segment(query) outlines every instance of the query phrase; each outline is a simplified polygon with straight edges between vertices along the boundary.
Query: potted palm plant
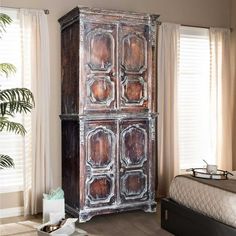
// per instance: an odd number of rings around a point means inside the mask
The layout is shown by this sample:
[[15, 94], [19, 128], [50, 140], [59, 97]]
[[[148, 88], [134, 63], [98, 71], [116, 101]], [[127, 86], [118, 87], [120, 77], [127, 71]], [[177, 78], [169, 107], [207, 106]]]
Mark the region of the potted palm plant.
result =
[[[25, 135], [26, 131], [24, 127], [21, 123], [14, 122], [13, 118], [16, 113], [26, 113], [31, 112], [34, 106], [34, 98], [32, 93], [29, 89], [25, 88], [17, 88], [3, 89], [2, 91], [0, 87], [0, 132], [4, 131], [13, 132], [21, 135]], [[0, 63], [0, 76], [3, 77], [3, 75], [7, 79], [10, 74], [13, 74], [17, 71], [14, 65], [10, 63]], [[0, 13], [0, 40], [3, 34], [6, 30], [7, 25], [9, 25], [13, 20], [7, 15], [3, 13]], [[9, 156], [5, 154], [0, 154], [0, 169], [14, 167], [14, 163], [13, 159]]]

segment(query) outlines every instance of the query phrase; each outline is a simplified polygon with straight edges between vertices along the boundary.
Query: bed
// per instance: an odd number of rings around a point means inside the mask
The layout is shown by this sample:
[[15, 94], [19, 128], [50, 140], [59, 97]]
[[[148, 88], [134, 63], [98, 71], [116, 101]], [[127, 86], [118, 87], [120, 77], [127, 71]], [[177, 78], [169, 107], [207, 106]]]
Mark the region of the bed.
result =
[[169, 197], [161, 200], [161, 227], [177, 236], [236, 236], [236, 179], [235, 177], [228, 180], [208, 180], [192, 177], [189, 175], [182, 175], [174, 178], [170, 186]]

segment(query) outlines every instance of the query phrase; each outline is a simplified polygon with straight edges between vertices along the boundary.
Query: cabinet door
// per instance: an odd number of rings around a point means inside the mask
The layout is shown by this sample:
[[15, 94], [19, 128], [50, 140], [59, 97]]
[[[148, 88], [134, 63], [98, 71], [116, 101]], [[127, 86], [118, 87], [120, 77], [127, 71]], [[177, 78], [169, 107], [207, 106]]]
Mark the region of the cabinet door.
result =
[[116, 189], [115, 185], [116, 179], [115, 175], [116, 165], [115, 159], [116, 155], [116, 123], [112, 121], [90, 121], [85, 124], [85, 142], [86, 146], [85, 165], [85, 187], [86, 191], [85, 202], [85, 206], [90, 207], [95, 207], [114, 204], [115, 199], [115, 195]]
[[134, 110], [148, 110], [148, 68], [149, 30], [149, 25], [130, 25], [124, 23], [120, 25], [119, 32], [119, 38], [120, 42], [119, 55], [120, 55], [119, 62], [119, 66], [120, 106], [121, 110], [131, 111]]
[[148, 150], [149, 136], [149, 124], [148, 120], [130, 121], [124, 121], [121, 123], [120, 130], [120, 174], [119, 172], [120, 179], [120, 193], [121, 203], [130, 202], [140, 200], [146, 200], [148, 197], [148, 189], [149, 181], [148, 179], [149, 175], [148, 170], [149, 160], [148, 156], [149, 154]]
[[97, 112], [107, 110], [107, 111], [112, 110], [116, 108], [116, 62], [116, 25], [112, 24], [93, 23], [84, 21], [86, 22], [81, 22], [82, 38], [80, 53], [81, 61], [81, 88], [85, 88], [80, 90], [81, 94], [81, 101], [85, 100], [84, 110]]

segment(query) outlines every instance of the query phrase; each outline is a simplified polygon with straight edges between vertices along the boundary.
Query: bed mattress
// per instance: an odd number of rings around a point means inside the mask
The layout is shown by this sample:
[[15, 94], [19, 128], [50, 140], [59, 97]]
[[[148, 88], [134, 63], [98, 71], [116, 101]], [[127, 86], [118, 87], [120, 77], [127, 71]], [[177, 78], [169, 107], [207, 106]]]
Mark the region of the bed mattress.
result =
[[207, 216], [215, 219], [228, 225], [232, 226], [236, 228], [236, 194], [232, 192], [227, 191], [201, 183], [191, 179], [181, 176], [176, 176], [172, 182], [170, 187], [169, 194], [170, 198], [178, 203], [183, 205], [195, 211], [203, 214]]

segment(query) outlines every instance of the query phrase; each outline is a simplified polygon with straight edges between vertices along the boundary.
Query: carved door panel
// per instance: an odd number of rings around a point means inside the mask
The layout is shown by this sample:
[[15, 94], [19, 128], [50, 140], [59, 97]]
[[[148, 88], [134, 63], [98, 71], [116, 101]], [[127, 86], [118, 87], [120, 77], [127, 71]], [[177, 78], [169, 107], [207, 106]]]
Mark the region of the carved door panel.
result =
[[107, 205], [111, 205], [115, 200], [115, 196], [116, 186], [115, 188], [116, 178], [115, 174], [116, 168], [116, 158], [116, 123], [113, 121], [90, 121], [85, 124], [86, 155], [85, 166], [86, 171], [85, 175], [85, 189], [86, 187], [85, 195], [85, 207], [95, 207]]
[[144, 110], [148, 109], [148, 88], [147, 84], [148, 76], [148, 66], [147, 68], [148, 54], [149, 28], [147, 25], [131, 25], [121, 24], [119, 31], [120, 44], [119, 53], [120, 56], [119, 61], [119, 69], [120, 75], [119, 79], [120, 85], [120, 104], [121, 110]]
[[149, 130], [149, 124], [148, 120], [130, 121], [125, 121], [121, 123], [120, 130], [120, 187], [120, 195], [122, 203], [139, 200], [146, 200], [148, 197], [148, 186], [149, 182], [148, 177], [149, 177], [148, 170], [149, 160], [148, 156]]
[[116, 73], [115, 75], [116, 67], [116, 54], [115, 56], [116, 48], [116, 25], [110, 24], [109, 25], [96, 23], [87, 22], [81, 23], [81, 28], [83, 31], [83, 39], [84, 47], [82, 50], [81, 57], [84, 56], [82, 63], [84, 64], [82, 73], [83, 74], [82, 78], [84, 85], [84, 90], [86, 91], [81, 91], [81, 97], [83, 92], [86, 98], [85, 100], [84, 109], [88, 111], [99, 111], [110, 110], [115, 109], [116, 105]]

